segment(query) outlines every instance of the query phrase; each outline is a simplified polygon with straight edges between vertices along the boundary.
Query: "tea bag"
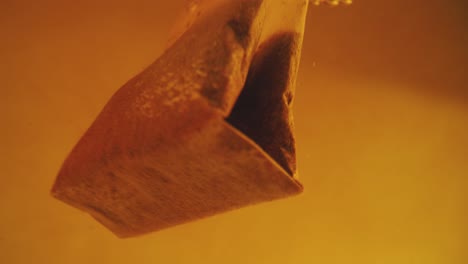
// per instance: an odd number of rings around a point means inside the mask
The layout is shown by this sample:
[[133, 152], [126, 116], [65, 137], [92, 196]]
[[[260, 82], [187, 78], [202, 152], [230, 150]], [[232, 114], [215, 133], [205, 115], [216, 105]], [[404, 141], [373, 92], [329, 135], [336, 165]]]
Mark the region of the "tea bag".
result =
[[283, 198], [300, 193], [303, 189], [296, 176], [294, 139], [292, 129], [291, 104], [299, 61], [308, 0], [229, 0], [221, 1], [199, 0], [186, 17], [175, 29], [166, 51], [149, 67], [129, 81], [114, 94], [102, 111], [65, 160], [52, 189], [52, 194], [57, 198], [88, 213], [121, 238], [144, 234], [252, 204]]

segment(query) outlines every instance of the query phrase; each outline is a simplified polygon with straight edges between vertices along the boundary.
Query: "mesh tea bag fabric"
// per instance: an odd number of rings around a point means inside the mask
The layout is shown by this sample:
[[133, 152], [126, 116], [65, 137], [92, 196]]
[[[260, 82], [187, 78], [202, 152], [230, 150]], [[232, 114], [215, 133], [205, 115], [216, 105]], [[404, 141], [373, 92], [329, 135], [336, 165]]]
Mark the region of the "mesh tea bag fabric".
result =
[[115, 93], [64, 162], [51, 192], [55, 197], [90, 214], [119, 237], [136, 236], [245, 206], [295, 195], [303, 190], [296, 176], [296, 164], [291, 107], [299, 62], [306, 15], [309, 2], [305, 0], [232, 0], [220, 1], [200, 0], [192, 3], [174, 29], [167, 49], [153, 64], [129, 81]]

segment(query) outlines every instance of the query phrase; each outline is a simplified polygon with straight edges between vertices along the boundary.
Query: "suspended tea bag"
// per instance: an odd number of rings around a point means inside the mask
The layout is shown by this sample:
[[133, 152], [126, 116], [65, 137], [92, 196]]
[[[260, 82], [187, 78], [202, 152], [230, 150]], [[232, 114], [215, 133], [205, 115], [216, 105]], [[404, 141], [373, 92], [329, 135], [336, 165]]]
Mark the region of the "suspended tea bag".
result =
[[91, 126], [75, 146], [62, 166], [52, 190], [54, 197], [87, 212], [120, 237], [136, 236], [245, 206], [286, 197], [300, 193], [303, 189], [296, 176], [295, 149], [290, 110], [298, 67], [308, 0], [234, 0], [218, 1], [200, 0], [190, 8], [187, 16], [176, 26], [166, 51], [152, 65], [129, 81], [114, 94]]

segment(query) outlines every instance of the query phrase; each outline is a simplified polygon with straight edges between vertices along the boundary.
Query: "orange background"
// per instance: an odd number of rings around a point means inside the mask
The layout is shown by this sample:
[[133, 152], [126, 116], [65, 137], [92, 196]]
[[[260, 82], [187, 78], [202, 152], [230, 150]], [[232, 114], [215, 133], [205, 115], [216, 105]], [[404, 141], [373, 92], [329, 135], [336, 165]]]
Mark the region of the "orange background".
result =
[[307, 191], [301, 196], [239, 210], [134, 239], [120, 240], [87, 215], [50, 197], [49, 190], [62, 161], [115, 90], [149, 64], [162, 52], [170, 27], [183, 4], [182, 0], [172, 1], [140, 0], [125, 1], [1, 0], [0, 5], [1, 147], [0, 198], [0, 263], [266, 263], [379, 263], [468, 264], [468, 208], [467, 204], [468, 170], [468, 3], [464, 0], [394, 0], [390, 1], [362, 0], [344, 8], [310, 7], [295, 107], [300, 177]]

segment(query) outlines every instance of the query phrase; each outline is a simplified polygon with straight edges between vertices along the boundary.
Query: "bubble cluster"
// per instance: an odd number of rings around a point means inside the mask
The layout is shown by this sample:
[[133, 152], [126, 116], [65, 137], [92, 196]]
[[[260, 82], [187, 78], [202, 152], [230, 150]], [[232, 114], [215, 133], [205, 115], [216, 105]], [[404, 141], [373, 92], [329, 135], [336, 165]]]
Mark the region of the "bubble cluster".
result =
[[353, 0], [311, 0], [311, 2], [315, 5], [328, 4], [326, 5], [336, 6], [344, 4], [344, 5], [348, 5], [352, 4]]

